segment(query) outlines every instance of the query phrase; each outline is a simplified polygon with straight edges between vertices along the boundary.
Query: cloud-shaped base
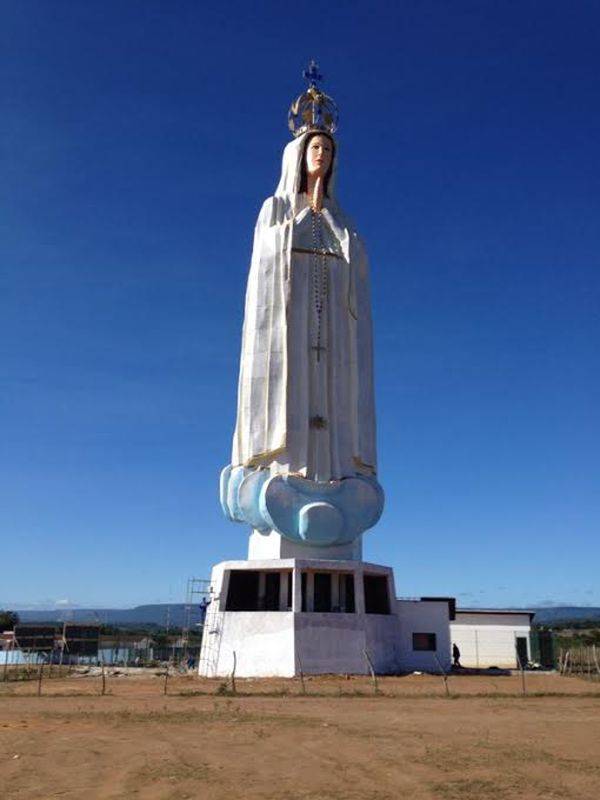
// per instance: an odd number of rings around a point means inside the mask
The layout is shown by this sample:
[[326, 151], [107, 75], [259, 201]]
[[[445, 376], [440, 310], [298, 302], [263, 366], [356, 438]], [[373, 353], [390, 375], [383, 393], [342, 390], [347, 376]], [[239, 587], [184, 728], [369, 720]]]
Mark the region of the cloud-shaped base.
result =
[[263, 533], [275, 530], [289, 540], [317, 546], [328, 546], [350, 543], [377, 522], [383, 510], [384, 493], [376, 479], [359, 476], [345, 478], [338, 481], [318, 482], [291, 475], [272, 475], [266, 470], [252, 470], [239, 466], [228, 466], [221, 472], [220, 499], [225, 516], [232, 521], [242, 522]]

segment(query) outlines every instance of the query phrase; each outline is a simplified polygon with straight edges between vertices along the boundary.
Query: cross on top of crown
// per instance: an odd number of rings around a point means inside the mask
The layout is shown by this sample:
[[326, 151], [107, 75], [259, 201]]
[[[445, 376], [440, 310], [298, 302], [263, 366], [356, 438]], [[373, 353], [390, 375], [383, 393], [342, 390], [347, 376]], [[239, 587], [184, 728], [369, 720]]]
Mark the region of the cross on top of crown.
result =
[[338, 110], [334, 101], [322, 91], [317, 83], [323, 79], [318, 65], [313, 58], [303, 72], [303, 76], [308, 82], [308, 88], [291, 104], [288, 115], [288, 127], [296, 138], [309, 130], [317, 130], [333, 135], [337, 129], [338, 121]]
[[319, 72], [319, 67], [313, 58], [309, 63], [308, 68], [304, 70], [303, 75], [304, 78], [309, 81], [309, 86], [316, 86], [318, 81], [321, 81], [323, 76]]

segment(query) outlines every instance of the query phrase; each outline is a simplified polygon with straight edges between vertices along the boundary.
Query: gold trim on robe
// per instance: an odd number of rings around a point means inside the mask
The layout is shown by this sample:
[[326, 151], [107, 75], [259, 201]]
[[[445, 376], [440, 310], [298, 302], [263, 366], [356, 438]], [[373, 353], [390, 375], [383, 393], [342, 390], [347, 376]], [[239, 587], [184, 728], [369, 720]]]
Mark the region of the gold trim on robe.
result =
[[270, 460], [274, 460], [275, 456], [279, 455], [287, 449], [285, 444], [280, 447], [276, 449], [257, 454], [253, 456], [242, 465], [249, 468], [259, 466], [261, 461]]
[[368, 473], [375, 476], [376, 472], [375, 468], [373, 465], [363, 462], [361, 458], [357, 456], [353, 456], [353, 461], [355, 465], [358, 469]]

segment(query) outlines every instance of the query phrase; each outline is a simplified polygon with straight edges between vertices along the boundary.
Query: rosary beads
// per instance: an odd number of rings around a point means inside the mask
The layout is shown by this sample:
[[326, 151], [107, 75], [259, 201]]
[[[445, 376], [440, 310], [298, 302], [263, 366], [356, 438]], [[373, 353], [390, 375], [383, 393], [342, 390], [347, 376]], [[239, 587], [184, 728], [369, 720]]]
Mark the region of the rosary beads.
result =
[[326, 253], [323, 242], [322, 219], [320, 211], [311, 210], [312, 234], [314, 250], [312, 264], [313, 294], [317, 319], [316, 346], [312, 348], [317, 353], [317, 361], [320, 361], [320, 353], [326, 349], [321, 345], [322, 333], [322, 314], [328, 291], [328, 267]]

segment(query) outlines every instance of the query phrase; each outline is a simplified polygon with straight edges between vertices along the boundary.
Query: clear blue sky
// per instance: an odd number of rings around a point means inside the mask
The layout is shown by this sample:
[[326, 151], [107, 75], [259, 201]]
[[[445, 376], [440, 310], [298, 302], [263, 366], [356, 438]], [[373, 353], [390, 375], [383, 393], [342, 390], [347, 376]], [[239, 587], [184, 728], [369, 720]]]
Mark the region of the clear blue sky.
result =
[[399, 595], [451, 594], [463, 605], [524, 605], [550, 601], [600, 605], [600, 374], [600, 5], [595, 2], [486, 2], [202, 3], [195, 0], [85, 0], [4, 0], [2, 7], [0, 86], [2, 93], [0, 211], [0, 606], [69, 601], [80, 605], [180, 601], [188, 575], [207, 577], [212, 563], [246, 555], [247, 530], [224, 521], [217, 500], [218, 472], [228, 461], [234, 416], [243, 301], [255, 217], [263, 199], [273, 191], [285, 142], [287, 105], [302, 88], [301, 70], [311, 56], [321, 63], [326, 88], [340, 104], [340, 196], [367, 241], [372, 263], [380, 471], [388, 502], [381, 523], [365, 537], [365, 558], [394, 566]]

